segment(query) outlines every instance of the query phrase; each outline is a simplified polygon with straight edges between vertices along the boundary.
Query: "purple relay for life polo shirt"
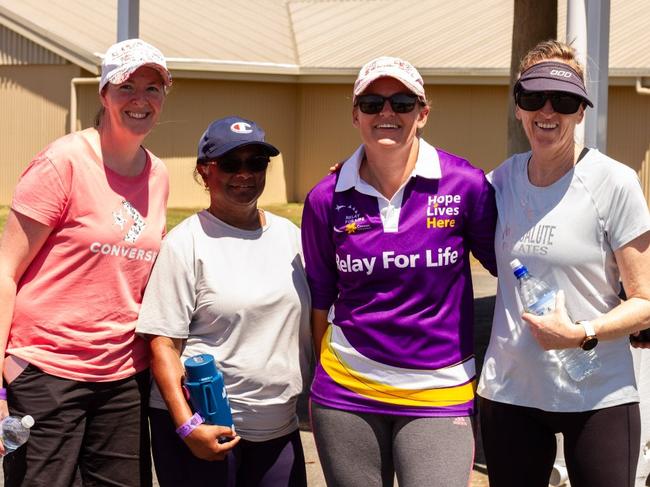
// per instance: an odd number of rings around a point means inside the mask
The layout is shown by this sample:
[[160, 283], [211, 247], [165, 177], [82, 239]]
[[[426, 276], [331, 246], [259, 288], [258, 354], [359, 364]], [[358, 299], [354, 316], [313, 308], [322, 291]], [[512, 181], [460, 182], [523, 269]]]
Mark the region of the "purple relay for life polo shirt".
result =
[[475, 370], [473, 350], [473, 298], [469, 256], [470, 250], [491, 272], [496, 272], [494, 252], [494, 232], [496, 217], [494, 194], [482, 171], [460, 158], [436, 149], [420, 139], [418, 159], [412, 175], [399, 192], [389, 201], [359, 177], [359, 167], [363, 157], [363, 145], [344, 164], [339, 174], [329, 175], [316, 185], [305, 200], [302, 228], [303, 247], [314, 309], [329, 310], [330, 326], [323, 340], [321, 356], [312, 387], [312, 400], [326, 406], [353, 411], [415, 416], [456, 416], [473, 414]]

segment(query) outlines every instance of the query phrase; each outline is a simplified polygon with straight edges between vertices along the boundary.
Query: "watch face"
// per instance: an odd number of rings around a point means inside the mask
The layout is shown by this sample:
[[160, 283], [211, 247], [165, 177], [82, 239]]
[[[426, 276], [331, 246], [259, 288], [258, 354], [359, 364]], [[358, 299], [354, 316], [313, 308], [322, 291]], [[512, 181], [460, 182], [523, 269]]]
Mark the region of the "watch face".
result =
[[598, 343], [598, 338], [594, 336], [590, 336], [585, 338], [581, 345], [581, 348], [586, 351], [592, 350]]

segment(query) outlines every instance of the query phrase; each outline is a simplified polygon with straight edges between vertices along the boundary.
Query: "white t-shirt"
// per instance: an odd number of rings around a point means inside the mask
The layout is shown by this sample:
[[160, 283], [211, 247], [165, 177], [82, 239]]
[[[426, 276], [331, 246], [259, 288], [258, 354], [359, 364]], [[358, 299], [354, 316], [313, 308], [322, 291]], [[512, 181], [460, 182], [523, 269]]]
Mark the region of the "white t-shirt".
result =
[[[186, 219], [171, 231], [164, 241], [146, 289], [136, 331], [140, 333], [186, 339], [181, 361], [193, 355], [204, 353], [212, 354], [224, 377], [236, 430], [243, 438], [254, 441], [264, 441], [287, 434], [297, 428], [296, 401], [307, 375], [311, 348], [309, 322], [310, 298], [304, 269], [298, 228], [287, 220], [265, 211], [267, 225], [257, 231], [246, 231], [228, 225], [205, 210]], [[167, 409], [154, 382], [150, 402], [150, 407]]]
[[619, 305], [620, 277], [613, 252], [650, 229], [650, 217], [637, 176], [633, 170], [592, 149], [566, 175], [548, 187], [534, 187], [528, 179], [527, 168], [530, 153], [516, 154], [487, 176], [495, 188], [499, 215], [495, 239], [499, 278], [492, 332], [477, 393], [493, 401], [538, 408], [547, 411], [575, 412], [597, 409], [639, 400], [636, 388], [628, 337], [601, 341], [595, 350], [602, 364], [597, 372], [581, 382], [572, 382], [552, 353], [545, 352], [531, 334], [529, 328], [521, 318], [523, 308], [516, 291], [517, 283], [508, 262], [517, 257], [532, 274], [566, 293], [567, 309], [573, 321], [594, 319]]

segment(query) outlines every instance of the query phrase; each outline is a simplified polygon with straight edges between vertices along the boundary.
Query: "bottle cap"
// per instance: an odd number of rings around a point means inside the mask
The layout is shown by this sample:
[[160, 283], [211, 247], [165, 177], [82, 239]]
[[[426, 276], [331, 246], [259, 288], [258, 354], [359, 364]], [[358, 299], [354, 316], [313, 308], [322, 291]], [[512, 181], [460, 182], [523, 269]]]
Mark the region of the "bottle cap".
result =
[[28, 429], [29, 429], [36, 423], [31, 415], [25, 415], [25, 416], [21, 418], [21, 422], [22, 426]]
[[516, 278], [520, 278], [523, 275], [528, 273], [528, 269], [518, 260], [520, 259], [514, 259], [510, 262], [510, 266], [513, 271]]
[[201, 354], [190, 357], [184, 361], [184, 365], [186, 373], [186, 381], [197, 382], [206, 381], [219, 374], [218, 373], [214, 358], [211, 354]]

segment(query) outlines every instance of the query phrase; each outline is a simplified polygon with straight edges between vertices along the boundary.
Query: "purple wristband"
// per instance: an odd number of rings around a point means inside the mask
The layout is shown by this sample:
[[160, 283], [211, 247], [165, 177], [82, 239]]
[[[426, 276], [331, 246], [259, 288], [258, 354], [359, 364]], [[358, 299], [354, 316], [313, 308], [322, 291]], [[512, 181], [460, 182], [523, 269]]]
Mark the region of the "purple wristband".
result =
[[176, 432], [180, 437], [182, 439], [186, 438], [197, 426], [204, 423], [204, 420], [199, 413], [194, 413], [194, 415], [190, 417], [187, 421], [176, 429]]
[[2, 400], [6, 401], [7, 399], [7, 392], [6, 388], [0, 388], [0, 400]]

